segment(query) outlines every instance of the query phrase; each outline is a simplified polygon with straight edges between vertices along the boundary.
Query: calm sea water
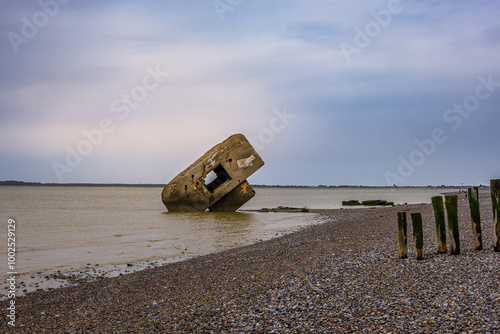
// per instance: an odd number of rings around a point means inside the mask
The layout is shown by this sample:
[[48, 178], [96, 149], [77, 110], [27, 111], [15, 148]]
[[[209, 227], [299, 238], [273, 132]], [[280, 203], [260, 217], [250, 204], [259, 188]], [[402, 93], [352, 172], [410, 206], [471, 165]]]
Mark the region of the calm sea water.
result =
[[[78, 270], [97, 265], [102, 268], [134, 262], [156, 260], [166, 263], [248, 244], [295, 230], [300, 227], [316, 223], [313, 215], [300, 213], [272, 213], [254, 212], [181, 214], [177, 213], [168, 213], [161, 200], [161, 188], [152, 188], [18, 187], [0, 187], [1, 228], [3, 235], [0, 251], [1, 264], [0, 277], [4, 282], [7, 271], [7, 223], [9, 218], [15, 219], [17, 227], [16, 236], [16, 271], [27, 276], [39, 272]], [[367, 189], [257, 188], [255, 197], [241, 209], [248, 210], [282, 206], [317, 208], [340, 208], [342, 200], [356, 199], [360, 200], [383, 199], [397, 203], [430, 203], [431, 197], [438, 194], [440, 190], [412, 189]]]
[[431, 203], [431, 197], [436, 196], [443, 192], [443, 189], [407, 188], [256, 188], [257, 195], [241, 209], [258, 209], [266, 207], [287, 206], [304, 208], [325, 209], [341, 208], [342, 201], [349, 200], [367, 200], [380, 199], [394, 202], [396, 204], [400, 204]]

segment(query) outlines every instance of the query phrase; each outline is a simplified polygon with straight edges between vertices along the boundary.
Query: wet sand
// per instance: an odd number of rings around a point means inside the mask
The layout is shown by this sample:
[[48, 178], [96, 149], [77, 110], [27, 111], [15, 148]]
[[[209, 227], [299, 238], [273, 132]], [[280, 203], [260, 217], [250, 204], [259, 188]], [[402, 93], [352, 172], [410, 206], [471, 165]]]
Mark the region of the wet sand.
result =
[[[493, 252], [491, 201], [486, 195], [481, 198], [484, 251], [474, 251], [467, 200], [461, 196], [459, 201], [461, 255], [436, 254], [435, 226], [431, 204], [402, 205], [394, 207], [340, 210], [317, 210], [323, 223], [274, 239], [235, 249], [112, 278], [105, 278], [71, 287], [32, 293], [16, 299], [16, 330], [20, 332], [62, 333], [69, 332], [226, 333], [273, 332], [277, 333], [312, 332], [452, 332], [493, 333], [500, 332], [500, 253]], [[410, 212], [422, 212], [424, 224], [424, 260], [417, 262], [411, 236], [412, 229], [409, 221], [409, 259], [398, 260], [396, 212], [406, 210]], [[7, 301], [1, 301], [2, 319], [0, 332], [10, 332], [6, 318]]]

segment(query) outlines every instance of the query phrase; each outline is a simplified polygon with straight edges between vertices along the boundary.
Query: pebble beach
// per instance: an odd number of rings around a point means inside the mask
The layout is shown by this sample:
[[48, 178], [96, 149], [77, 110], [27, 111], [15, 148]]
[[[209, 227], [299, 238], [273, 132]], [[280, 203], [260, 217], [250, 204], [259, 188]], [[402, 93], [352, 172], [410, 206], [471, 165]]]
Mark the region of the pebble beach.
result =
[[[16, 298], [16, 327], [9, 326], [6, 312], [8, 300], [0, 302], [3, 319], [0, 323], [0, 332], [41, 333], [317, 333], [500, 333], [500, 254], [493, 251], [493, 225], [490, 197], [481, 195], [481, 211], [484, 250], [475, 251], [467, 199], [461, 193], [459, 201], [461, 255], [436, 254], [437, 245], [433, 210], [430, 204], [399, 205], [388, 207], [323, 210], [312, 210], [321, 223], [281, 237], [247, 246], [112, 278], [104, 278], [50, 291], [38, 291]], [[424, 260], [417, 261], [412, 238], [411, 220], [408, 224], [408, 259], [398, 259], [397, 214], [401, 211], [422, 213], [424, 230]]]

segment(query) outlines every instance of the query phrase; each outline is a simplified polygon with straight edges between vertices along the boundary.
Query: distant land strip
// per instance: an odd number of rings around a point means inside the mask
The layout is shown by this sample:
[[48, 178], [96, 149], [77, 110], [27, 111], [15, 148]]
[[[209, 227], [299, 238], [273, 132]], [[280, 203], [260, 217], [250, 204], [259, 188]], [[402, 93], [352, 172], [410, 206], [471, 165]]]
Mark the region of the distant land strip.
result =
[[[61, 187], [154, 187], [158, 188], [159, 187], [163, 188], [166, 184], [154, 184], [130, 183], [132, 184], [124, 183], [53, 183], [31, 182], [10, 180], [6, 181], [0, 181], [0, 186], [38, 186]], [[374, 186], [352, 185], [317, 185], [313, 186], [301, 185], [252, 185], [252, 187], [257, 188], [332, 188], [416, 188], [439, 189], [466, 189], [472, 187], [471, 185], [444, 185], [434, 186], [430, 185], [426, 186]], [[488, 187], [481, 184], [479, 187]]]
[[46, 183], [36, 182], [14, 181], [11, 180], [7, 181], [0, 181], [0, 186], [38, 186], [61, 187], [164, 187], [166, 184], [137, 184], [115, 183]]

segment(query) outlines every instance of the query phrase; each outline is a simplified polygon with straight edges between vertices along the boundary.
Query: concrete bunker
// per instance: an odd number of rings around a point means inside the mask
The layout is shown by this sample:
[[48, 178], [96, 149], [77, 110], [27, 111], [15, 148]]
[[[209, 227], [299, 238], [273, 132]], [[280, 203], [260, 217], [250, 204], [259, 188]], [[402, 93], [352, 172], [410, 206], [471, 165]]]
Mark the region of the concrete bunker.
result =
[[251, 175], [265, 164], [243, 134], [235, 134], [212, 148], [167, 184], [162, 192], [162, 201], [170, 212], [202, 212], [207, 210], [221, 212], [230, 212], [238, 209], [255, 195], [255, 191], [246, 180]]

